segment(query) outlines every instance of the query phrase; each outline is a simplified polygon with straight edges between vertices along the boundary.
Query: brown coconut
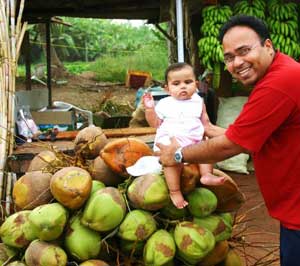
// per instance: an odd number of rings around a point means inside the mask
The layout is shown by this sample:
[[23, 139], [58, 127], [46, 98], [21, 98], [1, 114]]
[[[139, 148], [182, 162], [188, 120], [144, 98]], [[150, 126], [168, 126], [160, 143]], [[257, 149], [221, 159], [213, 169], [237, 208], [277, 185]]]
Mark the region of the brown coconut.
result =
[[45, 241], [37, 240], [33, 240], [28, 247], [25, 252], [25, 259], [26, 265], [31, 266], [66, 266], [67, 264], [67, 256], [64, 250], [60, 247]]
[[89, 173], [85, 170], [78, 167], [65, 167], [55, 173], [52, 177], [50, 182], [50, 186], [51, 192], [56, 200], [66, 207], [72, 209], [77, 209], [81, 207], [85, 202], [89, 196], [92, 186], [92, 179]]
[[88, 159], [92, 159], [96, 158], [99, 154], [102, 148], [106, 145], [108, 141], [105, 135], [100, 127], [90, 126], [79, 131], [74, 141], [75, 145], [74, 149], [76, 153], [81, 155], [84, 158]]
[[225, 259], [219, 264], [217, 265], [222, 266], [245, 266], [245, 265], [242, 259], [239, 255], [234, 249], [230, 248]]
[[115, 186], [123, 182], [124, 178], [120, 176], [116, 173], [111, 170], [100, 156], [97, 156], [91, 163], [89, 167], [89, 172], [94, 180], [97, 180], [102, 182], [107, 186]]
[[213, 185], [207, 186], [209, 185], [203, 186], [205, 187], [212, 191], [216, 196], [218, 200], [216, 211], [221, 212], [229, 212], [238, 210], [245, 201], [245, 197], [244, 195], [239, 189], [237, 185], [233, 179], [228, 175], [221, 171], [214, 168], [213, 173], [213, 174], [217, 176], [221, 176], [225, 177], [225, 181], [222, 185], [212, 186]]
[[200, 179], [199, 166], [196, 164], [184, 164], [184, 165], [181, 176], [181, 185], [182, 193], [187, 194], [195, 189], [196, 186]]
[[4, 264], [7, 266], [27, 266], [24, 262], [20, 261], [15, 261], [8, 264]]
[[133, 165], [140, 158], [144, 156], [152, 155], [153, 153], [149, 146], [141, 140], [134, 138], [120, 138], [122, 139], [117, 139], [110, 142], [101, 150], [100, 155], [103, 159], [106, 164], [115, 172], [122, 176], [127, 177], [129, 176], [126, 170], [126, 168]]
[[229, 246], [227, 240], [225, 240], [223, 241], [217, 242], [213, 250], [200, 261], [197, 265], [200, 266], [211, 266], [215, 265], [219, 263], [225, 259], [229, 251]]
[[23, 209], [31, 210], [40, 205], [49, 203], [53, 198], [53, 197], [50, 191], [50, 182], [52, 174], [40, 171], [35, 171], [33, 172], [28, 172], [20, 178], [17, 181], [14, 185], [13, 190], [13, 196], [14, 202], [18, 208]]
[[27, 171], [29, 172], [34, 171], [38, 171], [48, 169], [54, 169], [60, 166], [63, 166], [63, 162], [58, 158], [57, 157], [55, 153], [49, 150], [45, 150], [36, 155], [30, 163], [30, 164]]

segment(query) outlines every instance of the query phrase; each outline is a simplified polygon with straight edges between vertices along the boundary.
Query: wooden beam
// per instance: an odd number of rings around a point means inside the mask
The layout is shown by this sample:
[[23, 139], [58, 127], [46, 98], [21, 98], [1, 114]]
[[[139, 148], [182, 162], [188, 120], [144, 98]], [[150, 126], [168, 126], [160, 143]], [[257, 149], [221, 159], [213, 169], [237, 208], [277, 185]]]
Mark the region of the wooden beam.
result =
[[154, 24], [157, 29], [170, 41], [174, 43], [176, 46], [176, 39], [169, 35], [168, 32], [165, 31], [160, 25], [156, 23], [157, 24]]

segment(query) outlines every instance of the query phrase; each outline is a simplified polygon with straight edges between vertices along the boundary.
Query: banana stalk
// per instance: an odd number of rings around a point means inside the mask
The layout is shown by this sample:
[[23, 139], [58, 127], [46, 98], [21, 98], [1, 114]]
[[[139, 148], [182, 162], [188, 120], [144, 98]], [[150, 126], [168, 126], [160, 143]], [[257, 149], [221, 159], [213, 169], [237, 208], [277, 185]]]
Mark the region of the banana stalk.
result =
[[219, 62], [215, 62], [213, 68], [213, 74], [212, 85], [213, 89], [217, 90], [220, 86], [221, 74], [221, 63]]

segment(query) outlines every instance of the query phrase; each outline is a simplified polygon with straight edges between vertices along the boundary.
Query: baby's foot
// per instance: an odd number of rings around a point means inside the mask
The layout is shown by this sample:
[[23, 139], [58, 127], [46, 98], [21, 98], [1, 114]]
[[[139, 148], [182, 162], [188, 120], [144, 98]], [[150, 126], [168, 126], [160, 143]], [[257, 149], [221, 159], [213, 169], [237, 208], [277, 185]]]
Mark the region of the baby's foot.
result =
[[187, 200], [186, 202], [180, 190], [175, 190], [177, 191], [170, 191], [170, 197], [174, 205], [179, 209], [181, 209], [187, 206], [188, 204]]
[[200, 178], [200, 182], [205, 185], [220, 185], [224, 184], [225, 180], [225, 178], [223, 175], [222, 177], [214, 175], [212, 173], [208, 173], [204, 175]]

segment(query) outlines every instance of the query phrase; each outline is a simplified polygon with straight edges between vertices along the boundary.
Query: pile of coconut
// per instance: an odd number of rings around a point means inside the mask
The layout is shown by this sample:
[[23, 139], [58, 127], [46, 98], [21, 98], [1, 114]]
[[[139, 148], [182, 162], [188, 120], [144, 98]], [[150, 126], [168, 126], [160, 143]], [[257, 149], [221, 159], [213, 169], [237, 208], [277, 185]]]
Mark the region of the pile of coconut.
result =
[[16, 212], [6, 218], [0, 229], [1, 240], [0, 249], [0, 265], [55, 266], [75, 265], [86, 266], [121, 265], [149, 265], [156, 266], [165, 265], [234, 266], [243, 265], [241, 259], [231, 247], [230, 240], [234, 223], [233, 215], [245, 200], [233, 179], [216, 169], [214, 174], [227, 176], [224, 185], [206, 187], [200, 184], [198, 168], [194, 165], [185, 165], [182, 175], [182, 188], [189, 205], [183, 209], [177, 209], [171, 202], [163, 173], [151, 173], [135, 177], [128, 175], [126, 168], [133, 165], [139, 159], [144, 156], [152, 155], [152, 150], [147, 144], [136, 138], [122, 138], [109, 141], [99, 127], [89, 127], [80, 131], [75, 140], [75, 156], [69, 156], [57, 151], [53, 148], [40, 152], [31, 162], [27, 173], [17, 180], [13, 188], [13, 196]]

